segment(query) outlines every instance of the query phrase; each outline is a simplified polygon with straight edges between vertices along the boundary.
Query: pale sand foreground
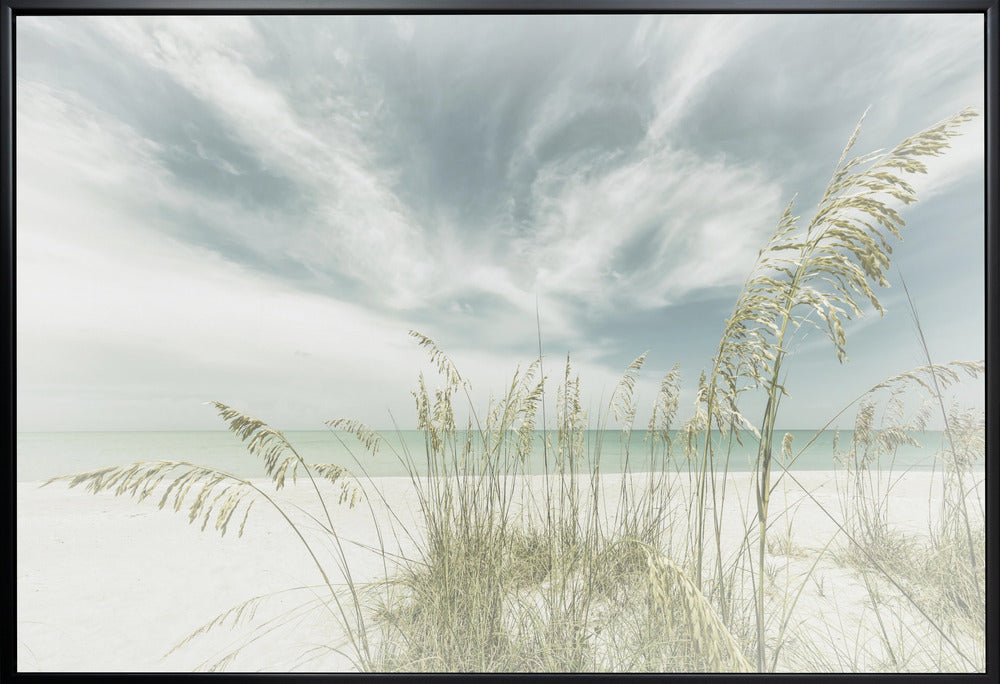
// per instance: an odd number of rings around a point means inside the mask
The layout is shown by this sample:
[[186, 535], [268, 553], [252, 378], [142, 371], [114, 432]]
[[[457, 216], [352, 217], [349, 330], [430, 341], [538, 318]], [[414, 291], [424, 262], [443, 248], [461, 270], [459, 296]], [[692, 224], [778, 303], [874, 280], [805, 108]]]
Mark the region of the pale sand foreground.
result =
[[[41, 489], [36, 482], [17, 484], [17, 669], [23, 671], [187, 671], [213, 663], [244, 641], [254, 628], [315, 596], [307, 590], [282, 594], [264, 605], [247, 628], [214, 630], [166, 656], [167, 652], [193, 630], [246, 599], [277, 590], [320, 584], [321, 577], [298, 539], [274, 511], [256, 504], [242, 539], [236, 536], [236, 523], [226, 536], [188, 524], [186, 512], [157, 511], [155, 496], [142, 504], [107, 494], [95, 495], [57, 483]], [[317, 610], [300, 617], [296, 614], [243, 649], [227, 669], [235, 671], [344, 670], [350, 662], [326, 648], [340, 640], [331, 614]], [[866, 596], [854, 571], [826, 555], [813, 574], [823, 582], [807, 581], [796, 609], [796, 623], [816, 629], [836, 611], [845, 643], [855, 641], [857, 625], [864, 622]], [[378, 555], [354, 543], [378, 546], [373, 517], [380, 519], [386, 549], [412, 554], [415, 545], [402, 533], [394, 539], [390, 517], [374, 495], [375, 508], [335, 506], [330, 511], [345, 542], [355, 583], [383, 578], [387, 569]], [[787, 557], [777, 556], [779, 566], [794, 574], [805, 571], [836, 530], [834, 522], [798, 487], [790, 482], [772, 498], [772, 511], [788, 509], [794, 513], [792, 548]], [[937, 508], [929, 503], [933, 475], [924, 472], [906, 474], [893, 489], [889, 523], [908, 533], [925, 534]], [[407, 530], [417, 533], [418, 500], [409, 478], [379, 478], [375, 481]], [[842, 516], [833, 472], [800, 472], [795, 477], [836, 519]], [[743, 522], [735, 491], [746, 509], [750, 473], [730, 474], [725, 530], [735, 539], [743, 536]], [[312, 490], [302, 481], [281, 491], [281, 499], [317, 511]], [[621, 478], [606, 474], [610, 497]], [[840, 647], [833, 636], [826, 639], [831, 652]]]

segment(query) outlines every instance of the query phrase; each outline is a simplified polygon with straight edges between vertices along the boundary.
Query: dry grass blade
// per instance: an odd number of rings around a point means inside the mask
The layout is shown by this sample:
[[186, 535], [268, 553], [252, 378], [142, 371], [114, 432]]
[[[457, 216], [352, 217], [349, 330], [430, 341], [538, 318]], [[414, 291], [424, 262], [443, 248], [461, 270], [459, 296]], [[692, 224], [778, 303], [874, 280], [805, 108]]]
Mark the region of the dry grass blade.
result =
[[340, 418], [326, 421], [325, 425], [335, 430], [341, 430], [355, 436], [365, 449], [374, 457], [378, 456], [379, 449], [383, 446], [385, 441], [379, 433], [365, 424], [359, 421], [349, 419]]
[[671, 440], [670, 430], [679, 407], [679, 399], [681, 378], [679, 364], [675, 364], [667, 375], [662, 379], [647, 429], [647, 439], [651, 436], [669, 444]]
[[663, 611], [667, 610], [671, 588], [675, 588], [683, 606], [683, 611], [689, 622], [689, 627], [698, 652], [707, 656], [713, 672], [753, 672], [753, 667], [739, 647], [735, 639], [709, 601], [675, 562], [669, 558], [644, 547], [646, 553], [650, 585], [656, 601]]
[[216, 629], [228, 625], [229, 629], [234, 629], [240, 625], [253, 621], [258, 610], [269, 600], [273, 597], [294, 592], [313, 589], [313, 587], [294, 587], [289, 589], [258, 595], [244, 601], [228, 609], [190, 633], [167, 652], [163, 657], [167, 657], [196, 639]]
[[929, 393], [936, 394], [962, 380], [962, 375], [974, 379], [981, 376], [985, 371], [985, 361], [980, 360], [975, 362], [967, 361], [955, 361], [944, 364], [929, 364], [911, 369], [890, 377], [870, 389], [869, 394], [886, 389], [900, 392], [908, 384], [914, 384], [918, 385]]
[[83, 485], [91, 493], [109, 492], [117, 496], [127, 496], [141, 502], [149, 497], [163, 485], [167, 485], [157, 506], [162, 509], [169, 504], [176, 513], [187, 505], [189, 523], [201, 520], [201, 530], [205, 529], [214, 516], [214, 528], [223, 535], [227, 532], [229, 523], [240, 506], [244, 506], [244, 515], [238, 536], [242, 536], [246, 520], [256, 489], [250, 482], [218, 470], [181, 461], [159, 461], [135, 463], [49, 479], [42, 486], [63, 480], [72, 488]]
[[431, 360], [436, 366], [439, 372], [447, 381], [449, 385], [457, 386], [464, 386], [464, 382], [455, 365], [452, 361], [437, 345], [432, 339], [414, 330], [410, 330], [409, 335], [418, 341], [419, 346], [427, 350]]
[[635, 387], [639, 373], [648, 354], [648, 350], [635, 359], [626, 369], [621, 379], [615, 389], [612, 397], [615, 419], [621, 422], [626, 437], [631, 430], [635, 417], [637, 408], [635, 400]]
[[276, 489], [280, 489], [284, 486], [289, 467], [294, 483], [299, 467], [305, 464], [282, 433], [258, 418], [250, 416], [219, 402], [211, 402], [229, 428], [245, 445], [251, 454], [263, 459], [266, 473], [275, 484]]
[[348, 503], [349, 508], [353, 508], [358, 500], [363, 497], [363, 491], [353, 480], [350, 472], [342, 466], [334, 464], [316, 464], [310, 467], [324, 479], [335, 485], [339, 483], [340, 489], [338, 504]]

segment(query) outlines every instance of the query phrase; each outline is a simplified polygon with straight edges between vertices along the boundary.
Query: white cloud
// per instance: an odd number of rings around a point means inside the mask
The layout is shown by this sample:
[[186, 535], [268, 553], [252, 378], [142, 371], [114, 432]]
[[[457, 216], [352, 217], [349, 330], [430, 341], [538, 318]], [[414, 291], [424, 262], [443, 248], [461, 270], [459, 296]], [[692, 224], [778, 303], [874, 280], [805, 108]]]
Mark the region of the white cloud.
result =
[[[677, 303], [696, 289], [738, 284], [790, 196], [764, 166], [691, 151], [676, 126], [712, 87], [712, 80], [767, 23], [736, 17], [676, 17], [641, 25], [624, 58], [663, 77], [653, 90], [648, 135], [632, 148], [597, 153], [582, 140], [574, 155], [541, 160], [534, 157], [592, 97], [587, 70], [568, 61], [546, 73], [552, 87], [522, 131], [522, 144], [511, 160], [510, 177], [539, 163], [525, 203], [533, 221], [527, 235], [502, 225], [473, 235], [446, 219], [428, 226], [394, 191], [400, 179], [386, 161], [371, 120], [383, 97], [378, 73], [367, 73], [341, 89], [338, 74], [372, 67], [361, 45], [333, 45], [322, 78], [307, 75], [312, 101], [303, 102], [300, 89], [266, 75], [271, 53], [252, 23], [242, 18], [160, 18], [90, 19], [95, 44], [110, 38], [120, 59], [135, 59], [162, 71], [203, 102], [273, 175], [289, 179], [314, 207], [306, 225], [287, 225], [287, 216], [190, 189], [161, 164], [164, 145], [102, 111], [100, 104], [36, 82], [18, 81], [18, 265], [19, 425], [22, 429], [219, 427], [202, 400], [226, 400], [284, 427], [317, 427], [322, 419], [345, 415], [385, 426], [388, 407], [404, 427], [413, 423], [409, 387], [424, 358], [404, 334], [411, 326], [435, 337], [473, 381], [476, 401], [506, 384], [515, 362], [532, 358], [537, 300], [550, 377], [558, 378], [563, 344], [571, 347], [588, 391], [587, 405], [608, 397], [621, 372], [605, 360], [631, 345], [627, 331], [599, 330], [603, 315]], [[220, 254], [175, 239], [180, 215], [247, 249], [288, 258], [323, 277], [344, 274], [364, 286], [378, 305], [370, 310], [341, 299], [302, 292], [280, 279], [233, 263]], [[946, 156], [934, 161], [920, 197], [943, 193], [982, 169], [982, 117]], [[901, 100], [923, 70], [956, 68], [945, 43], [938, 41], [928, 60], [895, 55]], [[453, 314], [437, 329], [424, 328], [413, 307], [438, 307]], [[240, 169], [194, 141], [190, 152], [234, 175]], [[415, 18], [389, 28], [419, 45]], [[652, 363], [641, 402], [652, 400], [657, 370]], [[499, 348], [525, 349], [522, 359], [508, 358]], [[449, 206], [427, 210], [430, 215], [450, 216]], [[497, 314], [496, 298], [512, 305]]]
[[[688, 152], [666, 148], [644, 156], [638, 155], [599, 174], [584, 164], [545, 167], [532, 187], [536, 210], [537, 232], [519, 250], [534, 260], [542, 290], [610, 303], [623, 296], [642, 308], [675, 302], [695, 289], [742, 282], [758, 247], [774, 225], [783, 198], [779, 187], [756, 169], [703, 160]], [[642, 271], [621, 273], [611, 271], [619, 250], [641, 239]]]
[[407, 42], [411, 41], [416, 31], [416, 26], [414, 21], [411, 17], [403, 15], [390, 16], [390, 21], [396, 30], [398, 36], [402, 41]]
[[[516, 252], [522, 260], [519, 268], [527, 279], [537, 279], [537, 289], [555, 297], [574, 296], [600, 308], [625, 299], [641, 308], [675, 303], [693, 290], [741, 282], [762, 239], [771, 231], [783, 205], [782, 189], [759, 169], [717, 159], [705, 159], [682, 149], [673, 128], [681, 114], [695, 106], [700, 92], [711, 85], [711, 75], [724, 67], [741, 46], [762, 30], [766, 22], [740, 17], [642, 17], [622, 59], [661, 78], [652, 88], [654, 112], [643, 139], [632, 150], [608, 152], [583, 151], [541, 163], [531, 186], [531, 232], [516, 241]], [[586, 74], [557, 66], [550, 92], [533, 113], [531, 123], [510, 163], [509, 175], [529, 163], [546, 140], [557, 136], [577, 112], [594, 105]], [[647, 257], [622, 264], [622, 249]]]
[[421, 303], [420, 296], [433, 272], [428, 263], [433, 259], [423, 231], [377, 171], [364, 140], [358, 135], [357, 102], [348, 101], [322, 119], [308, 117], [296, 110], [279, 88], [257, 76], [252, 65], [266, 58], [263, 45], [247, 18], [230, 17], [208, 21], [204, 18], [165, 17], [155, 18], [97, 18], [94, 25], [134, 56], [162, 70], [218, 112], [241, 140], [252, 147], [267, 166], [294, 179], [320, 205], [311, 225], [286, 228], [292, 234], [287, 254], [322, 271], [334, 263], [338, 270], [385, 292], [388, 303], [405, 309]]
[[[18, 429], [24, 430], [219, 428], [215, 415], [201, 403], [218, 398], [286, 428], [319, 428], [323, 419], [344, 416], [388, 426], [390, 410], [402, 427], [413, 426], [412, 401], [408, 393], [418, 369], [431, 370], [424, 355], [405, 334], [414, 324], [335, 299], [297, 290], [280, 281], [235, 264], [215, 253], [169, 238], [146, 218], [163, 202], [180, 206], [200, 201], [175, 185], [141, 136], [76, 99], [22, 80], [19, 87], [18, 286]], [[480, 406], [490, 391], [504, 386], [517, 360], [486, 349], [451, 349], [475, 388], [474, 398]], [[514, 300], [519, 292], [503, 275], [485, 266], [468, 277]], [[614, 379], [598, 368], [587, 374], [595, 381]], [[547, 311], [545, 321], [558, 320]]]
[[[660, 17], [654, 25], [642, 24], [638, 27], [634, 42], [637, 48], [645, 52], [649, 59], [664, 62], [663, 79], [655, 86], [654, 95], [657, 102], [657, 112], [647, 132], [647, 138], [652, 142], [658, 141], [668, 134], [681, 115], [695, 105], [699, 91], [711, 83], [711, 76], [725, 66], [730, 58], [764, 28], [767, 19], [760, 17], [733, 15], [689, 15]], [[663, 52], [671, 56], [664, 60]]]
[[[882, 47], [888, 52], [889, 60], [885, 82], [894, 88], [901, 89], [907, 85], [919, 87], [942, 80], [953, 79], [955, 74], [968, 74], [968, 68], [982, 63], [984, 33], [982, 15], [971, 14], [904, 15], [893, 18], [896, 30], [888, 44]], [[972, 78], [980, 77], [977, 90], [983, 90], [982, 73], [981, 67], [978, 74], [972, 74]], [[913, 50], [912, 45], [920, 45], [920, 50]], [[951, 106], [946, 101], [938, 105]]]

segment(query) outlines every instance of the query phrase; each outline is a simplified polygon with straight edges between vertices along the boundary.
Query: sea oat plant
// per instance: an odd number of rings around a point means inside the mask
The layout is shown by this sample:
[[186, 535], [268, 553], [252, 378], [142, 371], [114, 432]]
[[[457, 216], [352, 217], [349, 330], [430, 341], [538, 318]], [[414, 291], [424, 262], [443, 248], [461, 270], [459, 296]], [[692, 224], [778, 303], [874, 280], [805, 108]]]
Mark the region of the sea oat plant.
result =
[[[903, 174], [926, 173], [924, 159], [945, 153], [959, 126], [976, 114], [967, 109], [905, 140], [888, 152], [875, 152], [847, 159], [860, 133], [860, 121], [847, 144], [813, 216], [804, 231], [800, 231], [790, 203], [768, 243], [763, 248], [729, 318], [703, 393], [707, 426], [698, 501], [704, 501], [707, 482], [715, 486], [709, 471], [714, 461], [710, 437], [713, 424], [724, 434], [747, 423], [738, 409], [739, 394], [751, 388], [764, 390], [766, 402], [758, 438], [756, 501], [758, 526], [757, 585], [763, 587], [775, 424], [784, 390], [785, 363], [793, 334], [805, 323], [820, 329], [828, 336], [841, 363], [847, 358], [843, 321], [862, 314], [866, 303], [881, 315], [883, 308], [872, 286], [889, 286], [885, 274], [890, 264], [890, 238], [900, 239], [904, 221], [896, 207], [917, 202], [915, 191]], [[765, 669], [765, 611], [763, 590], [757, 589], [757, 669]], [[697, 576], [700, 582], [702, 573], [704, 506], [699, 506]], [[715, 516], [717, 548], [721, 523]]]

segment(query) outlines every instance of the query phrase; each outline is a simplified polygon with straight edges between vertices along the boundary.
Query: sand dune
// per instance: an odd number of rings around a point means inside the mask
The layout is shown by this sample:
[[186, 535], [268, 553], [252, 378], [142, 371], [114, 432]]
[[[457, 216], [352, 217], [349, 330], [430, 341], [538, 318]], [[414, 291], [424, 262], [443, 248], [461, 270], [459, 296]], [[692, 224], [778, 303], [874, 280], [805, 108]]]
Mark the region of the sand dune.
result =
[[[57, 483], [41, 489], [37, 483], [17, 484], [17, 668], [21, 671], [188, 671], [216, 663], [246, 639], [254, 639], [226, 665], [231, 671], [337, 671], [351, 668], [350, 659], [330, 649], [341, 641], [333, 614], [319, 603], [295, 609], [323, 593], [320, 574], [297, 538], [277, 514], [263, 506], [255, 508], [242, 539], [232, 531], [225, 537], [187, 523], [186, 512], [157, 511], [155, 499], [140, 504], [106, 494], [95, 495]], [[379, 521], [387, 551], [414, 554], [414, 544], [401, 530], [418, 531], [418, 501], [408, 478], [373, 479], [400, 519], [391, 518], [375, 493], [368, 496], [373, 506], [339, 507], [331, 510], [346, 549], [354, 582], [371, 582], [393, 569], [367, 547], [379, 545], [374, 519]], [[796, 477], [814, 499], [790, 481], [775, 492], [774, 509], [792, 512], [792, 544], [774, 558], [776, 567], [794, 580], [802, 576], [837, 528], [819, 506], [840, 517], [835, 475], [831, 472], [800, 472]], [[866, 619], [866, 595], [855, 572], [827, 554], [805, 586], [795, 610], [797, 624], [829, 635], [815, 640], [837, 653], [836, 633], [848, 644], [855, 640], [858, 624]], [[911, 534], [926, 534], [935, 510], [928, 497], [932, 491], [932, 473], [913, 472], [901, 477], [892, 492], [890, 524]], [[170, 649], [198, 627], [251, 597], [298, 587], [312, 587], [279, 593], [261, 605], [252, 621], [234, 630], [226, 626], [215, 629], [167, 655]], [[731, 474], [724, 529], [734, 540], [743, 537], [738, 491], [746, 509], [751, 473]], [[314, 505], [311, 490], [300, 482], [281, 491], [281, 501], [309, 508]], [[619, 476], [603, 476], [612, 501]], [[787, 667], [794, 667], [794, 642], [791, 646]], [[268, 619], [281, 616], [272, 630]], [[329, 554], [327, 567], [337, 567]]]

